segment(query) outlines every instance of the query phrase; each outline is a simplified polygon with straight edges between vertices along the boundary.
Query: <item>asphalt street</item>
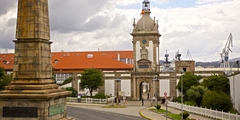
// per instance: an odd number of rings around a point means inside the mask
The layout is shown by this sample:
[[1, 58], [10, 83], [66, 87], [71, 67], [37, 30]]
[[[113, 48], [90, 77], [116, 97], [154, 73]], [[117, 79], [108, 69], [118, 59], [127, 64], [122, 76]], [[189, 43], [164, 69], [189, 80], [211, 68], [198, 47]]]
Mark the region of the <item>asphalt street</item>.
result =
[[[117, 111], [112, 111], [110, 109], [106, 108], [105, 109], [108, 109], [107, 112], [106, 110], [103, 110], [104, 108], [98, 108], [98, 110], [94, 109], [92, 109], [90, 108], [95, 106], [86, 106], [88, 107], [87, 109], [85, 105], [84, 107], [74, 106], [67, 106], [67, 112], [68, 116], [75, 118], [75, 120], [146, 120], [146, 119], [142, 117], [137, 115], [134, 115], [120, 114], [116, 112], [119, 110], [121, 111], [121, 108], [113, 109]], [[112, 112], [110, 112], [108, 111], [109, 110]]]

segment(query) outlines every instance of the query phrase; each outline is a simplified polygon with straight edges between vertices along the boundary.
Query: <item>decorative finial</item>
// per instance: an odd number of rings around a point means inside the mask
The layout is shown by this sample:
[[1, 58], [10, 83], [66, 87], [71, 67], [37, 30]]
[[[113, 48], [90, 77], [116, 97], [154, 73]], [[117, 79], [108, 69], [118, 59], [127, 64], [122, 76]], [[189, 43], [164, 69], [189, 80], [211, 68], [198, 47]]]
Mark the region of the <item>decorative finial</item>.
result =
[[135, 21], [135, 17], [133, 20], [133, 26], [135, 29], [136, 24]]
[[154, 16], [154, 21], [153, 25], [155, 26], [156, 25], [155, 18]]

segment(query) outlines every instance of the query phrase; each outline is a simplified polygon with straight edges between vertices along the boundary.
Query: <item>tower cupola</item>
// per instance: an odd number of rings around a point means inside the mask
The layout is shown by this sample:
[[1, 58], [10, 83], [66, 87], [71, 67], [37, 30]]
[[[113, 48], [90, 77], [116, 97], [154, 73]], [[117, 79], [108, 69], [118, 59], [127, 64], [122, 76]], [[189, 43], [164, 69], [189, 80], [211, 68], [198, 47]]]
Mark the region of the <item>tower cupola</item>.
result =
[[142, 10], [146, 11], [150, 11], [150, 4], [149, 0], [144, 0], [142, 3]]
[[141, 19], [138, 20], [137, 24], [135, 24], [135, 20], [134, 19], [133, 27], [134, 27], [133, 31], [158, 31], [158, 25], [156, 21], [155, 22], [155, 17], [153, 20], [150, 16], [151, 11], [150, 10], [150, 1], [148, 0], [144, 0], [142, 3], [142, 10], [141, 15], [142, 15]]

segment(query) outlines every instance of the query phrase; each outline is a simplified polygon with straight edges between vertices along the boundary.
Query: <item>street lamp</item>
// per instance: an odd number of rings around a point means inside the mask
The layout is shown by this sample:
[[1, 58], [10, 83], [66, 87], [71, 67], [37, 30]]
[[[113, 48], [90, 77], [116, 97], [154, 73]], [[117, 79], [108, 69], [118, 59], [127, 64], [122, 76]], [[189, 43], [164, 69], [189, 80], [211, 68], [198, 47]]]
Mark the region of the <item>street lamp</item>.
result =
[[180, 70], [181, 74], [181, 112], [182, 110], [181, 119], [183, 120], [183, 80], [182, 75], [184, 72], [184, 70]]
[[236, 62], [238, 69], [238, 74], [239, 72], [239, 60], [236, 61]]
[[[159, 74], [157, 73], [155, 73], [153, 80], [153, 82], [154, 80], [156, 84], [156, 80], [157, 82], [159, 78]], [[158, 104], [157, 95], [157, 89], [155, 87], [156, 91], [155, 92], [156, 104]], [[155, 84], [155, 86], [156, 86], [156, 85]]]
[[118, 78], [115, 80], [117, 83], [117, 93], [116, 104], [119, 105], [119, 95], [118, 86], [118, 82], [122, 79]]

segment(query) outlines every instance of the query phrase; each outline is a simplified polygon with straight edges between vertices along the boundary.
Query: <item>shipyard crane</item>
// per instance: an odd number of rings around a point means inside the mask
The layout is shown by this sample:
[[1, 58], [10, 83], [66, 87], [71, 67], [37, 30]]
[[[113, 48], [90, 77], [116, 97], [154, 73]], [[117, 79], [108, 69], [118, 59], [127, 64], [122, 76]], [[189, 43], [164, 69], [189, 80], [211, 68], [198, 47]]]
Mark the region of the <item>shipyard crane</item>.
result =
[[230, 67], [229, 60], [229, 52], [232, 52], [231, 48], [233, 47], [232, 36], [231, 32], [228, 38], [224, 48], [223, 49], [221, 54], [220, 52], [220, 58], [221, 56], [220, 63], [220, 67], [226, 69], [224, 68], [229, 68]]
[[175, 59], [176, 61], [180, 61], [181, 57], [181, 54], [179, 53], [179, 49], [175, 54]]

